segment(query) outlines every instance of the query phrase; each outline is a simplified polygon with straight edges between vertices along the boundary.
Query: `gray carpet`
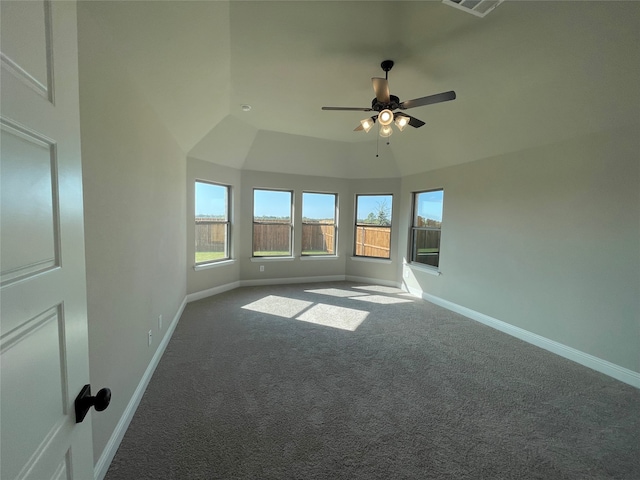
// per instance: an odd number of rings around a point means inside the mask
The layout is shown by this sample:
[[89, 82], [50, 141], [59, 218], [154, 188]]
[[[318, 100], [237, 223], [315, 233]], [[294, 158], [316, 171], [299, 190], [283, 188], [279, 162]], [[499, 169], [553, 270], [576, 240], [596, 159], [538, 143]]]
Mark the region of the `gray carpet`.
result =
[[632, 387], [397, 290], [346, 282], [241, 288], [187, 305], [105, 479], [606, 479], [640, 479], [640, 391]]

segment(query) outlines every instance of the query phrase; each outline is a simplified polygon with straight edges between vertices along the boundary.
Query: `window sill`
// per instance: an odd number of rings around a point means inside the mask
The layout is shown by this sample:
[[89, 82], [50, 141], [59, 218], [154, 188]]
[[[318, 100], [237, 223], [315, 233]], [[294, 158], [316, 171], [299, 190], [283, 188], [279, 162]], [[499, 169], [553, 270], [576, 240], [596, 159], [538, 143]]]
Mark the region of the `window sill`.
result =
[[216, 262], [201, 264], [197, 264], [193, 267], [195, 271], [205, 270], [208, 269], [231, 265], [235, 263], [235, 259], [231, 259], [227, 260]]
[[377, 263], [391, 264], [393, 260], [389, 259], [377, 258], [373, 257], [355, 256], [350, 256], [351, 260], [358, 261]]
[[286, 261], [291, 261], [295, 260], [295, 256], [266, 256], [264, 257], [251, 257], [250, 260], [252, 262], [265, 262]]
[[300, 256], [300, 260], [303, 261], [326, 260], [337, 260], [339, 257], [336, 255], [302, 255], [304, 256]]
[[441, 271], [436, 267], [432, 267], [420, 264], [412, 263], [405, 263], [404, 266], [415, 270], [436, 276], [440, 276], [441, 275]]

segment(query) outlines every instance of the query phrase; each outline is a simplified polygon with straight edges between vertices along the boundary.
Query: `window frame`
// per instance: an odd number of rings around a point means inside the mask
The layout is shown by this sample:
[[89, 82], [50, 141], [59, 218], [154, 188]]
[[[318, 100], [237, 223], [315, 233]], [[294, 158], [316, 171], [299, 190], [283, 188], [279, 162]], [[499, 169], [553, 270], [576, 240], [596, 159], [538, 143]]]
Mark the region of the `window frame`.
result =
[[[301, 197], [302, 202], [301, 209], [301, 236], [303, 236], [304, 225], [333, 225], [333, 245], [332, 247], [333, 253], [316, 253], [312, 254], [304, 252], [304, 245], [301, 245], [301, 257], [318, 257], [322, 258], [329, 257], [333, 257], [337, 256], [338, 234], [338, 194], [331, 192], [303, 191]], [[334, 196], [334, 209], [333, 224], [321, 224], [310, 222], [304, 222], [304, 200], [305, 194], [323, 195]]]
[[[354, 215], [354, 226], [353, 249], [353, 257], [359, 259], [367, 259], [388, 261], [391, 260], [391, 246], [393, 227], [393, 213], [394, 195], [391, 193], [365, 193], [363, 194], [355, 194]], [[358, 227], [372, 226], [385, 228], [389, 228], [389, 245], [388, 252], [389, 252], [388, 257], [367, 255], [362, 255], [357, 253], [358, 247]], [[362, 197], [391, 197], [390, 218], [389, 225], [361, 224], [358, 221], [358, 212], [359, 198]], [[365, 245], [363, 242], [363, 248]]]
[[[194, 257], [195, 267], [200, 267], [228, 261], [232, 259], [231, 248], [231, 238], [232, 230], [231, 226], [232, 204], [232, 186], [207, 180], [195, 179], [194, 184], [194, 227], [197, 228], [197, 225], [225, 225], [225, 231], [224, 254], [223, 258], [198, 262], [196, 259], [197, 251], [197, 233], [196, 236], [196, 242], [194, 242]], [[227, 218], [223, 221], [215, 220], [198, 222], [198, 218], [196, 209], [197, 183], [224, 188], [226, 193], [226, 209], [225, 214]]]
[[[431, 270], [431, 271], [440, 272], [441, 241], [443, 220], [440, 221], [440, 227], [434, 227], [424, 226], [422, 227], [416, 226], [418, 214], [417, 201], [419, 195], [427, 193], [438, 192], [442, 192], [442, 216], [444, 219], [444, 188], [438, 188], [426, 190], [416, 191], [412, 192], [412, 215], [409, 236], [409, 247], [408, 256], [410, 265]], [[437, 265], [431, 265], [426, 263], [420, 262], [416, 260], [417, 254], [416, 236], [418, 231], [436, 231], [440, 233], [438, 240]]]
[[[294, 190], [271, 188], [262, 188], [254, 187], [252, 191], [252, 254], [251, 258], [268, 259], [272, 258], [276, 259], [289, 258], [293, 257], [294, 225]], [[286, 192], [290, 194], [289, 222], [256, 222], [255, 207], [255, 195], [256, 191]], [[289, 252], [285, 255], [255, 255], [256, 251], [254, 250], [255, 244], [255, 225], [289, 225]]]

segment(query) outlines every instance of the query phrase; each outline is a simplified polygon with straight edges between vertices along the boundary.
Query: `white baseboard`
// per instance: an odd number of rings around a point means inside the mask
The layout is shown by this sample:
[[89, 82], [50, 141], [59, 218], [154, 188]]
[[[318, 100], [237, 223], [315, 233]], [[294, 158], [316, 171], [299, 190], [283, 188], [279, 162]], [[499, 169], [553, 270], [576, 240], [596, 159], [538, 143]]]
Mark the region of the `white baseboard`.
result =
[[418, 297], [488, 326], [568, 359], [618, 380], [640, 389], [640, 373], [631, 370], [557, 342], [473, 310], [416, 289], [408, 288], [409, 293]]
[[240, 281], [230, 283], [226, 284], [190, 294], [186, 295], [186, 302], [188, 303], [222, 293], [240, 287]]
[[340, 281], [349, 281], [403, 288], [413, 295], [520, 339], [640, 389], [640, 373], [625, 368], [533, 333], [473, 310], [416, 289], [403, 286], [397, 282], [356, 276], [334, 275], [336, 276], [306, 277], [238, 281], [187, 295], [181, 304], [146, 370], [94, 469], [95, 480], [103, 480], [154, 372], [170, 340], [187, 303], [228, 291], [243, 286], [275, 285], [282, 284]]
[[189, 294], [185, 297], [188, 303], [232, 290], [239, 287], [252, 286], [295, 284], [322, 282], [345, 281], [357, 282], [369, 284], [373, 284], [401, 288], [401, 284], [397, 282], [372, 278], [340, 275], [331, 275], [329, 276], [318, 276], [300, 277], [242, 280], [222, 285], [209, 289]]
[[187, 303], [187, 298], [185, 297], [172, 321], [168, 327], [163, 338], [129, 402], [125, 410], [104, 449], [102, 454], [94, 467], [94, 478], [97, 480], [103, 480], [140, 402], [150, 380], [170, 340]]
[[280, 278], [245, 280], [240, 281], [240, 286], [255, 286], [272, 285], [312, 283], [318, 282], [345, 281], [345, 275], [331, 275], [329, 276], [316, 276], [302, 277]]
[[398, 288], [402, 288], [402, 284], [398, 282], [386, 280], [364, 277], [347, 275], [345, 279], [347, 281], [364, 283], [368, 284], [372, 284], [386, 286]]

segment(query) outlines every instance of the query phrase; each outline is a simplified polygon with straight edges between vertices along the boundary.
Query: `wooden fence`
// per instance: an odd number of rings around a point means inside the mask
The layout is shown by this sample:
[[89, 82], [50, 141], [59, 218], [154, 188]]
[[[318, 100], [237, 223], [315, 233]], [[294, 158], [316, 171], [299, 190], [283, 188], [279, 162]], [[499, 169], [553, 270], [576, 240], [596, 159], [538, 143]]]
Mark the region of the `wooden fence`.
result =
[[[291, 229], [290, 225], [273, 223], [260, 223], [253, 225], [253, 252], [290, 252]], [[356, 229], [356, 242], [355, 255], [385, 258], [390, 258], [390, 227], [370, 226], [359, 225]], [[335, 226], [331, 224], [311, 224], [307, 223], [302, 225], [302, 252], [323, 252], [327, 254], [335, 254]], [[206, 252], [225, 251], [226, 231], [226, 225], [196, 218], [196, 252]]]
[[291, 230], [291, 226], [286, 224], [273, 224], [265, 223], [253, 224], [253, 252], [276, 252], [281, 253], [290, 251]]
[[302, 252], [305, 253], [309, 252], [314, 253], [334, 254], [335, 242], [334, 238], [335, 234], [335, 228], [333, 224], [311, 224], [307, 223], [302, 225]]
[[358, 225], [356, 228], [356, 242], [355, 255], [360, 256], [364, 256], [384, 258], [390, 258], [390, 239], [391, 227], [366, 226]]
[[210, 220], [207, 220], [196, 218], [195, 236], [196, 252], [225, 252], [226, 236], [226, 224], [218, 223], [210, 223]]

